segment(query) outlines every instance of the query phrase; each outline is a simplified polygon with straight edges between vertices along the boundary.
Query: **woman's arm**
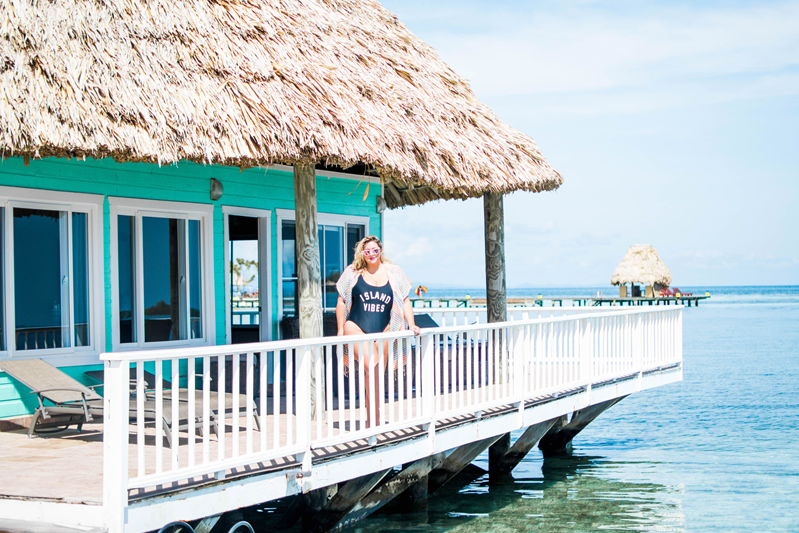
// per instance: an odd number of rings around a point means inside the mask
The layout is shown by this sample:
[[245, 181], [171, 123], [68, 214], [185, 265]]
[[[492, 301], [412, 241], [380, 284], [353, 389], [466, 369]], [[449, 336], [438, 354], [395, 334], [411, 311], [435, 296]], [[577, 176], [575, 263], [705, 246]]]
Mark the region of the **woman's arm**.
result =
[[406, 297], [403, 304], [403, 312], [405, 320], [409, 324], [409, 328], [413, 331], [415, 335], [420, 335], [420, 328], [415, 325], [413, 310], [412, 304], [409, 297]]
[[344, 336], [344, 325], [346, 321], [346, 307], [343, 299], [339, 294], [337, 301], [336, 308], [337, 330], [337, 336]]

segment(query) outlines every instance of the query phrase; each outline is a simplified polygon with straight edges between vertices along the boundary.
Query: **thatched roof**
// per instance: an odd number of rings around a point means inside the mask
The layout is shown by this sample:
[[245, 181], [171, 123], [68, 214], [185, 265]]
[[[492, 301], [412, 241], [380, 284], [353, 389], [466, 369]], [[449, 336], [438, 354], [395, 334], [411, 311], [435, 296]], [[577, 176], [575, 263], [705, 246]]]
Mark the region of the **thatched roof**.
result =
[[630, 247], [620, 263], [613, 272], [611, 280], [612, 285], [635, 283], [651, 285], [657, 283], [666, 287], [670, 285], [672, 278], [669, 270], [659, 257], [655, 249], [649, 245], [635, 245]]
[[20, 0], [1, 4], [0, 77], [3, 92], [0, 146], [3, 156], [111, 157], [120, 161], [145, 161], [167, 164], [183, 160], [243, 167], [273, 164], [322, 163], [345, 167], [362, 162], [385, 179], [389, 207], [426, 202], [438, 198], [479, 196], [485, 192], [538, 191], [556, 189], [562, 182], [561, 176], [548, 165], [531, 138], [501, 122], [489, 108], [479, 102], [466, 82], [379, 3], [369, 0]]

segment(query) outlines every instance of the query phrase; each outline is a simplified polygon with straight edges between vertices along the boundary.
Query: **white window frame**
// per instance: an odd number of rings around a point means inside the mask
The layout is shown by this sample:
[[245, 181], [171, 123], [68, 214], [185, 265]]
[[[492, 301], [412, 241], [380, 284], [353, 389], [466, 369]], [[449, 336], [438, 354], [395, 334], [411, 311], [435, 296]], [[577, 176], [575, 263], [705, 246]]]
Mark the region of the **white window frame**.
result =
[[[113, 197], [109, 197], [110, 217], [112, 315], [112, 345], [114, 351], [123, 351], [191, 346], [214, 345], [216, 339], [214, 296], [213, 225], [213, 205]], [[141, 283], [143, 276], [143, 266], [141, 254], [141, 217], [155, 217], [188, 220], [198, 220], [200, 224], [201, 262], [202, 282], [203, 338], [152, 342], [145, 342], [143, 331], [136, 342], [121, 344], [119, 340], [119, 296], [118, 219], [119, 215], [135, 217], [137, 231], [135, 236], [136, 242], [135, 276], [137, 280], [135, 288], [137, 325], [144, 319], [138, 315], [143, 312], [143, 287]]]
[[[283, 279], [282, 264], [282, 241], [281, 234], [283, 221], [296, 221], [296, 215], [294, 210], [284, 209], [275, 209], [276, 215], [277, 270], [276, 276], [277, 282], [277, 302], [278, 312], [277, 316], [282, 318], [283, 314], [283, 300], [282, 283]], [[369, 228], [370, 216], [365, 216], [347, 215], [324, 213], [317, 213], [317, 225], [327, 225], [344, 227], [345, 233], [345, 244], [346, 242], [346, 228], [348, 224], [360, 225], [364, 225], [364, 236], [370, 235]], [[332, 309], [323, 307], [323, 312]]]
[[[259, 246], [259, 303], [261, 307], [266, 306], [265, 323], [261, 323], [260, 330], [266, 330], [266, 340], [272, 340], [272, 313], [271, 302], [272, 286], [271, 275], [272, 271], [271, 264], [271, 210], [223, 206], [222, 210], [224, 219], [224, 232], [225, 308], [226, 334], [226, 344], [231, 344], [232, 338], [231, 326], [232, 324], [230, 287], [231, 283], [230, 265], [229, 215], [249, 217], [258, 219], [259, 242], [263, 234], [265, 240], [264, 246]], [[266, 271], [265, 276], [261, 275], [261, 265], [265, 265]], [[265, 295], [265, 299], [260, 297], [261, 293]]]
[[[42, 357], [55, 366], [69, 366], [95, 364], [99, 362], [99, 355], [105, 348], [103, 242], [102, 219], [104, 196], [98, 195], [0, 186], [0, 206], [4, 208], [3, 241], [4, 262], [3, 267], [4, 301], [0, 301], [4, 308], [4, 325], [6, 349], [0, 352], [0, 359], [25, 359]], [[16, 350], [14, 266], [13, 255], [13, 208], [39, 209], [87, 214], [88, 287], [89, 291], [88, 310], [90, 329], [87, 346], [74, 347], [74, 336], [70, 342], [73, 346], [62, 348], [23, 350]], [[66, 236], [70, 276], [69, 318], [71, 338], [74, 318], [74, 289], [71, 271], [72, 267], [71, 233]]]

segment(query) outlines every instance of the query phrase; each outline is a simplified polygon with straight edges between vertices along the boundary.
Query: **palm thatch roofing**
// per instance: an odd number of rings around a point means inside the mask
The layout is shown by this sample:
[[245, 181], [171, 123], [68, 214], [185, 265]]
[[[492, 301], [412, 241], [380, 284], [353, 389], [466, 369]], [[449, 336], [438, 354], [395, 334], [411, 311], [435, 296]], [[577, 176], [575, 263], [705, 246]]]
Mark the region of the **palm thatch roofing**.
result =
[[0, 83], [2, 87], [0, 147], [3, 156], [111, 157], [119, 161], [143, 161], [169, 165], [182, 160], [247, 168], [272, 164], [365, 165], [383, 178], [389, 207], [423, 203], [440, 198], [465, 198], [495, 192], [555, 190], [563, 180], [546, 162], [532, 139], [504, 123], [476, 98], [469, 85], [379, 3], [372, 0], [14, 0], [0, 4]]
[[500, 121], [490, 109], [478, 101], [468, 84], [380, 4], [371, 0], [20, 0], [1, 2], [0, 82], [2, 86], [0, 147], [3, 157], [87, 157], [169, 164], [184, 160], [246, 168], [272, 164], [365, 165], [383, 178], [389, 207], [417, 204], [440, 198], [467, 198], [493, 192], [553, 190], [563, 182], [561, 176], [546, 163], [533, 139]]
[[631, 283], [639, 283], [653, 286], [657, 284], [667, 287], [671, 284], [671, 274], [669, 270], [659, 257], [656, 250], [651, 245], [633, 245], [629, 249], [620, 263], [613, 272], [611, 280], [611, 285], [617, 285]]

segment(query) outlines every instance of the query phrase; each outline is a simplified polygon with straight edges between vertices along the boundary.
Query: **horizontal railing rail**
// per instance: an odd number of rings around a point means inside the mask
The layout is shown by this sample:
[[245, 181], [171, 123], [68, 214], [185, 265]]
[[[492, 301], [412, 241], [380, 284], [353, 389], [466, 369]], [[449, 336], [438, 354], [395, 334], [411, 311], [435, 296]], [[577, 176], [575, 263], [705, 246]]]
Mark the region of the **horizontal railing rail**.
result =
[[105, 484], [107, 501], [126, 506], [130, 491], [208, 476], [223, 478], [230, 469], [271, 461], [301, 462], [304, 470], [312, 469], [312, 452], [355, 441], [373, 445], [380, 434], [405, 428], [433, 438], [437, 423], [502, 407], [524, 409], [524, 401], [682, 362], [681, 307], [670, 308], [597, 310], [529, 308], [505, 323], [447, 324], [423, 330], [418, 337], [409, 332], [288, 340], [236, 345], [105, 353]]
[[[426, 308], [418, 307], [414, 309], [414, 315], [428, 315], [440, 326], [482, 324], [487, 322], [487, 307], [432, 307]], [[513, 321], [528, 320], [538, 318], [548, 318], [577, 315], [582, 314], [608, 312], [608, 308], [594, 307], [571, 307], [507, 306], [507, 321]]]

